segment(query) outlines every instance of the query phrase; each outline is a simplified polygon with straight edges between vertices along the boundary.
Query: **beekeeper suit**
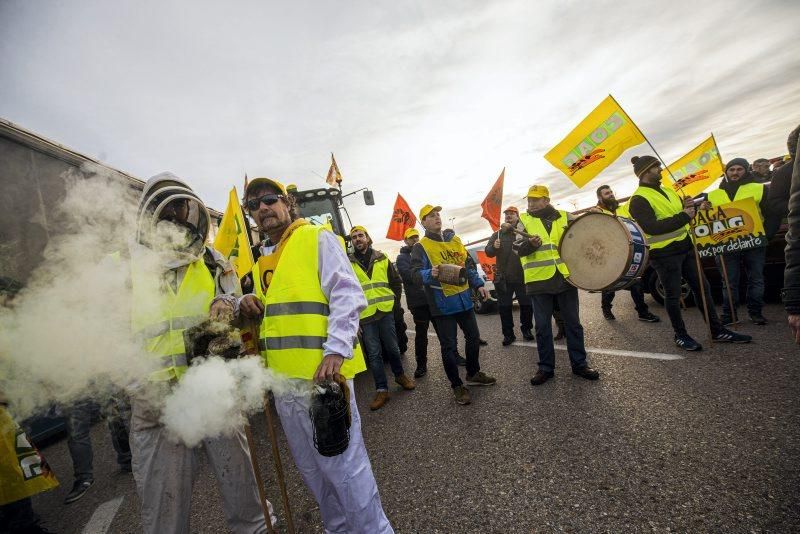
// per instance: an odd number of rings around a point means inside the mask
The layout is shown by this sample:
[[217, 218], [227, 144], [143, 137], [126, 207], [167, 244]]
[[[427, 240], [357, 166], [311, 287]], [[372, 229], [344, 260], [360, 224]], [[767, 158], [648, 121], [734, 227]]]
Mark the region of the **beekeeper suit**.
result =
[[[142, 523], [146, 533], [188, 533], [192, 487], [200, 447], [190, 448], [176, 441], [159, 422], [158, 404], [187, 369], [183, 331], [204, 321], [215, 297], [228, 294], [235, 303], [233, 295], [240, 291], [235, 272], [221, 255], [205, 245], [210, 223], [208, 212], [199, 197], [180, 179], [170, 173], [162, 173], [150, 179], [145, 185], [139, 206], [136, 240], [131, 245], [132, 321], [134, 335], [140, 339], [149, 355], [157, 361], [157, 370], [134, 388], [130, 437], [133, 473], [142, 503]], [[222, 494], [225, 514], [230, 528], [234, 533], [262, 533], [267, 531], [244, 433], [240, 428], [234, 435], [203, 439], [202, 443]]]

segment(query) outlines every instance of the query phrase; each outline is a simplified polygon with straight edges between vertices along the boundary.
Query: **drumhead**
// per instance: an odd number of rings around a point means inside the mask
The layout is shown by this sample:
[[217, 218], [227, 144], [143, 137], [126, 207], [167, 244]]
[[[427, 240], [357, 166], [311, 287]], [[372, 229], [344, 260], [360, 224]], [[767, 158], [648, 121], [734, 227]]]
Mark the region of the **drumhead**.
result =
[[601, 213], [588, 213], [573, 221], [566, 230], [560, 246], [560, 255], [570, 272], [569, 281], [579, 288], [591, 291], [599, 291], [614, 283], [628, 270], [630, 258], [630, 236], [624, 225], [613, 216]]

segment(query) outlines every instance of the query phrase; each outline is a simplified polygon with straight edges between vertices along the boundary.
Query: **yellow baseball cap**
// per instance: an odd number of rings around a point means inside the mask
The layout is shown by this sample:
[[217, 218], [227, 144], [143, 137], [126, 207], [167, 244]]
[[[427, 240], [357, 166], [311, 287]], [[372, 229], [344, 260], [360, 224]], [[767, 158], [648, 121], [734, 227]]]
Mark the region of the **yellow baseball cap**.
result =
[[428, 215], [432, 212], [437, 211], [441, 211], [441, 206], [435, 206], [427, 204], [419, 211], [419, 219], [422, 220]]
[[419, 232], [414, 228], [408, 228], [404, 233], [403, 238], [406, 239], [411, 238], [409, 237], [415, 236], [419, 237]]
[[546, 186], [542, 185], [534, 185], [529, 188], [527, 196], [529, 198], [550, 198], [549, 190]]
[[244, 197], [247, 198], [247, 192], [251, 190], [254, 186], [259, 185], [268, 185], [278, 190], [282, 195], [287, 195], [287, 189], [282, 183], [272, 179], [264, 177], [260, 177], [249, 181], [248, 185], [244, 193]]
[[357, 231], [360, 231], [367, 235], [368, 235], [368, 231], [363, 226], [359, 226], [357, 225], [352, 228], [350, 232], [350, 235]]

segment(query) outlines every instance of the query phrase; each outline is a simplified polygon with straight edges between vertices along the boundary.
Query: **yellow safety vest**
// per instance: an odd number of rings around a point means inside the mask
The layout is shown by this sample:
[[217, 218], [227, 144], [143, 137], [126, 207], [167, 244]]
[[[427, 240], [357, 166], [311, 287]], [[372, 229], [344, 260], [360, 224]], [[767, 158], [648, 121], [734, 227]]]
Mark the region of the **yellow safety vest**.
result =
[[763, 215], [761, 212], [760, 204], [763, 198], [764, 188], [763, 184], [749, 183], [743, 185], [738, 188], [734, 199], [731, 199], [726, 191], [720, 188], [712, 191], [708, 194], [708, 200], [714, 207], [734, 201], [743, 200], [751, 197], [755, 200], [759, 215], [763, 222]]
[[610, 215], [619, 217], [630, 218], [629, 207], [627, 203], [619, 205], [615, 213], [611, 211], [597, 205], [601, 212]]
[[[664, 188], [659, 186], [662, 192], [666, 193], [666, 197], [653, 188], [640, 186], [633, 194], [631, 198], [639, 196], [645, 199], [650, 205], [654, 211], [656, 218], [659, 220], [674, 216], [684, 210], [683, 202], [679, 196], [670, 188]], [[650, 250], [656, 250], [667, 246], [672, 243], [680, 241], [686, 238], [689, 234], [689, 223], [676, 230], [665, 234], [653, 235], [645, 234]]]
[[[312, 379], [323, 358], [323, 343], [327, 340], [329, 303], [320, 285], [318, 266], [318, 249], [319, 233], [324, 230], [321, 226], [305, 225], [295, 229], [286, 242], [265, 294], [258, 262], [253, 267], [254, 292], [264, 305], [265, 315], [260, 327], [259, 338], [259, 347], [266, 366], [291, 378]], [[347, 378], [352, 378], [366, 367], [361, 347], [355, 339], [353, 359], [345, 359], [339, 373]]]
[[362, 320], [372, 316], [379, 311], [384, 312], [390, 312], [394, 305], [395, 296], [389, 285], [388, 276], [389, 260], [384, 254], [383, 257], [373, 264], [372, 274], [372, 278], [369, 277], [362, 267], [359, 262], [351, 260], [356, 275], [361, 285], [368, 303], [368, 306], [361, 312], [360, 317]]
[[[432, 266], [437, 266], [443, 264], [454, 264], [462, 267], [466, 267], [466, 260], [468, 253], [460, 240], [457, 236], [453, 236], [451, 240], [447, 242], [433, 240], [425, 236], [419, 241], [425, 251]], [[446, 297], [453, 296], [469, 289], [469, 285], [468, 281], [462, 285], [455, 285], [439, 282], [437, 281], [432, 287], [441, 288]]]
[[525, 284], [529, 283], [548, 280], [554, 276], [557, 269], [565, 278], [569, 276], [569, 270], [560, 257], [558, 247], [568, 223], [567, 212], [559, 210], [560, 217], [552, 223], [550, 232], [548, 233], [541, 219], [525, 213], [521, 214], [520, 219], [524, 226], [527, 233], [531, 235], [538, 235], [543, 242], [533, 253], [521, 258], [524, 274]]
[[187, 371], [187, 360], [183, 335], [184, 330], [192, 327], [207, 319], [210, 305], [216, 293], [215, 281], [212, 274], [201, 258], [188, 265], [182, 281], [176, 292], [158, 276], [133, 268], [131, 273], [133, 294], [132, 325], [133, 334], [143, 338], [146, 351], [152, 356], [160, 359], [160, 370], [151, 373], [150, 381], [166, 381], [180, 378]]
[[4, 505], [56, 488], [59, 484], [43, 457], [31, 442], [22, 428], [15, 422], [4, 408], [0, 405], [0, 481], [0, 506]]

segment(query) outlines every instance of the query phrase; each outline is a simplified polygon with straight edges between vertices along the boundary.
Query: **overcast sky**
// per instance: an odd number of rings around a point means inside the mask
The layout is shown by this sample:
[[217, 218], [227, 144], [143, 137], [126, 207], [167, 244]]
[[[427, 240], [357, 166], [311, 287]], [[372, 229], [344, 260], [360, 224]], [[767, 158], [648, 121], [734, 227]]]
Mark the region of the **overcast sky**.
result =
[[770, 157], [786, 153], [786, 136], [800, 121], [799, 2], [749, 0], [644, 2], [416, 1], [207, 1], [0, 0], [0, 116], [143, 179], [166, 169], [188, 179], [210, 207], [223, 210], [231, 185], [241, 188], [243, 175], [272, 177], [307, 188], [322, 186], [333, 150], [343, 175], [345, 191], [367, 186], [375, 192], [376, 207], [366, 207], [358, 196], [347, 204], [354, 222], [370, 229], [377, 246], [394, 251], [398, 244], [383, 240], [396, 194], [400, 192], [416, 212], [424, 203], [439, 203], [465, 240], [487, 236], [490, 228], [480, 216], [480, 202], [505, 166], [505, 204], [520, 204], [529, 184], [546, 183], [560, 208], [584, 207], [594, 202], [594, 189], [609, 182], [622, 197], [635, 189], [629, 157], [650, 152], [645, 144], [631, 150], [580, 191], [542, 157], [610, 92], [669, 162], [676, 159], [714, 132], [724, 159]]

